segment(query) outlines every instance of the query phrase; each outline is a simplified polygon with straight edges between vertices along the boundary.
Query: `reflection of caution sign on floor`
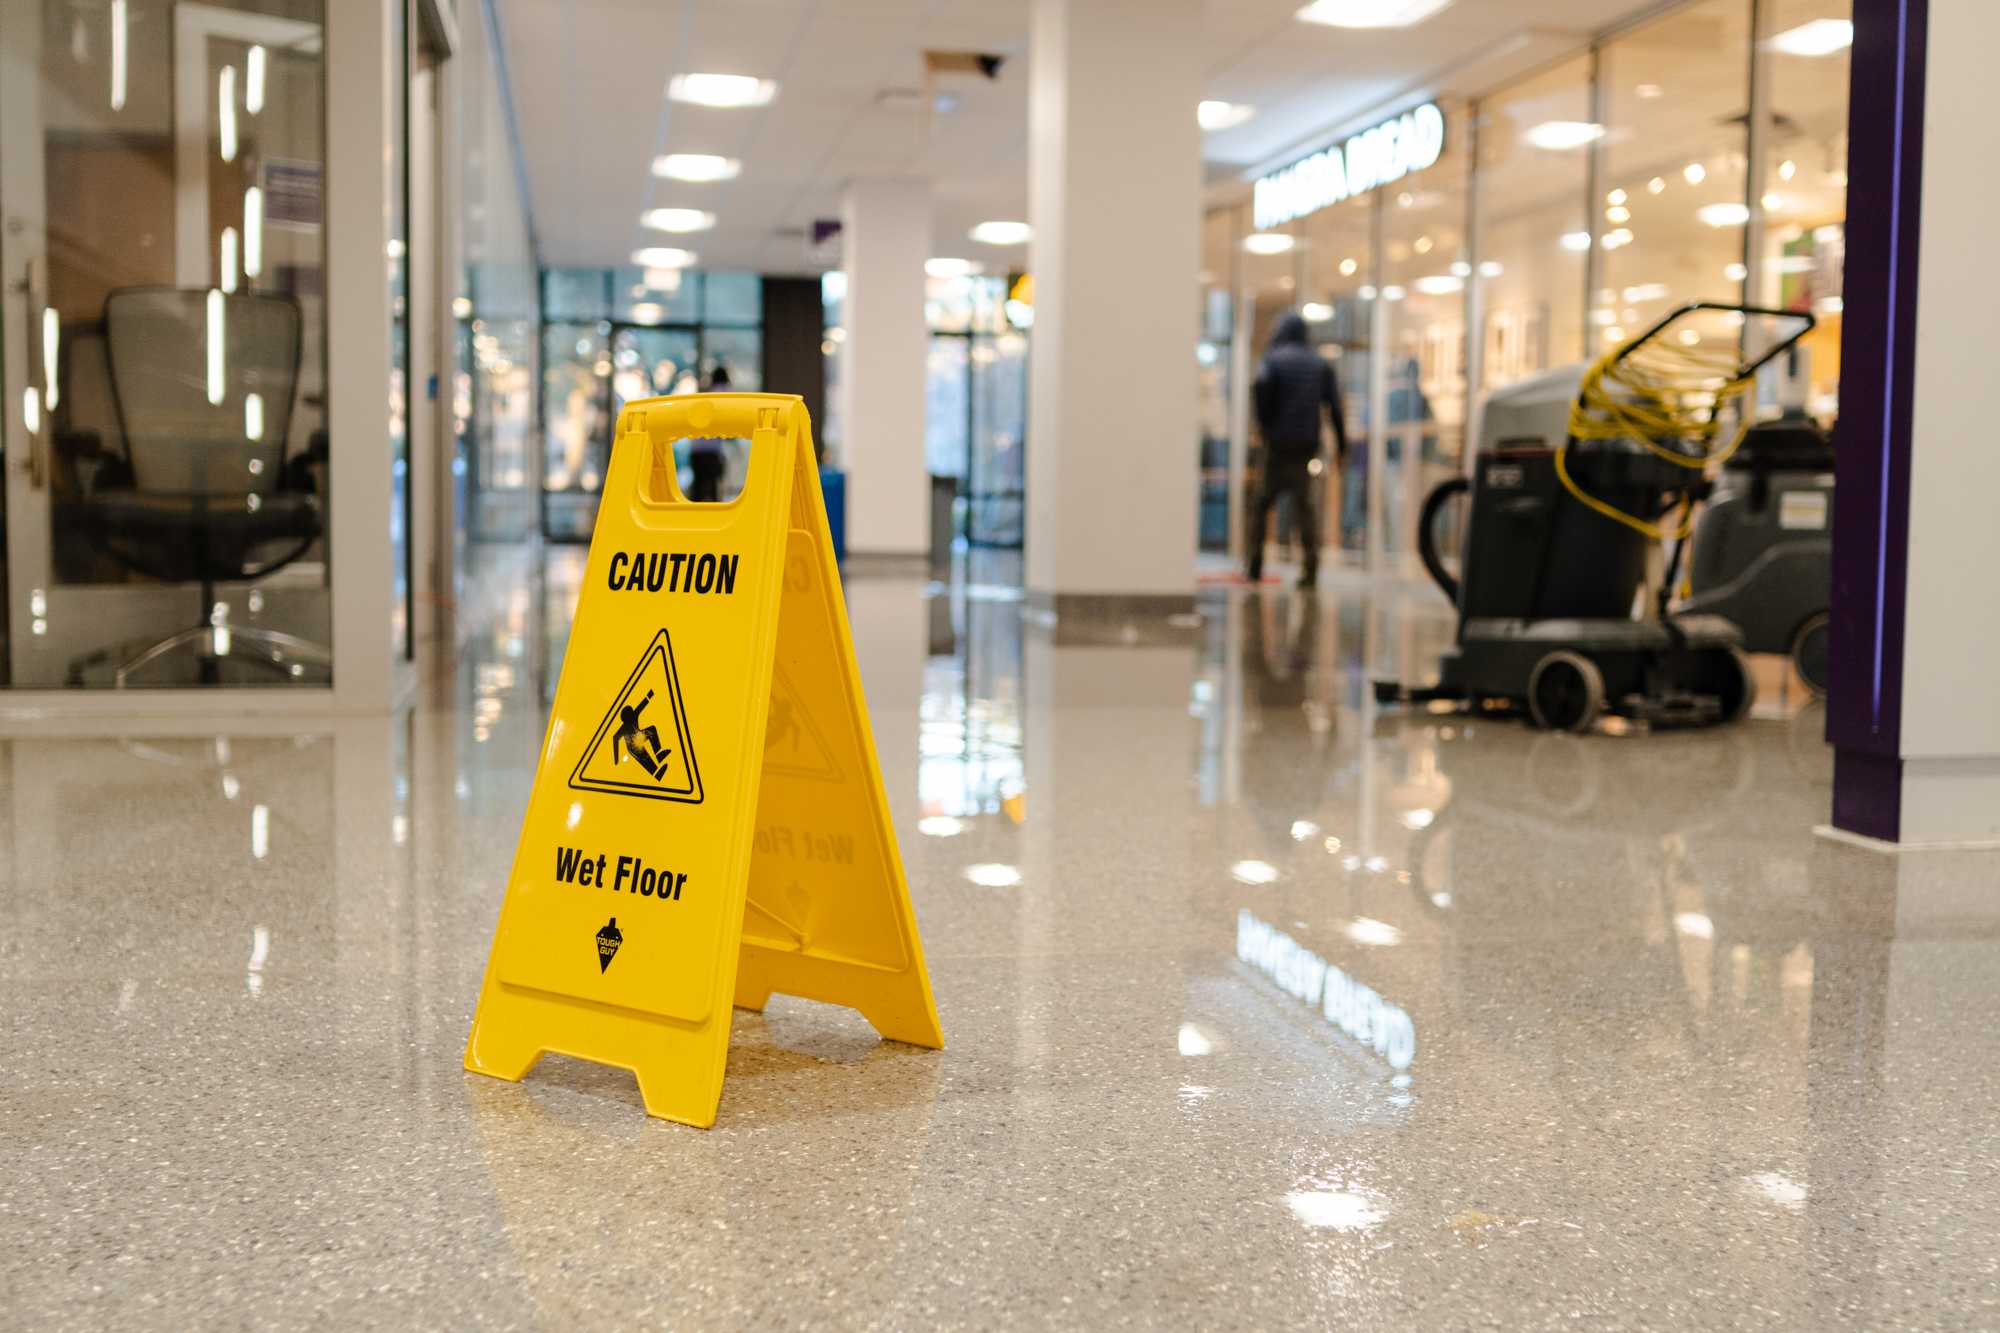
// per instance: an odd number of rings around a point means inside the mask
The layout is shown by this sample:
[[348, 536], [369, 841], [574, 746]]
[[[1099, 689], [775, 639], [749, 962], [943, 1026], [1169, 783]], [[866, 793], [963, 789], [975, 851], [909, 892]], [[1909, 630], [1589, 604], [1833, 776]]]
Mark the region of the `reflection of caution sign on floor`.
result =
[[831, 749], [783, 668], [779, 667], [775, 673], [771, 696], [771, 710], [766, 731], [764, 762], [764, 774], [833, 781], [840, 781], [841, 774], [832, 757]]
[[[802, 400], [786, 395], [728, 394], [637, 400], [622, 410], [566, 653], [466, 1052], [468, 1070], [517, 1081], [549, 1050], [634, 1070], [649, 1113], [701, 1127], [714, 1122], [721, 1097], [733, 1008], [761, 1009], [775, 992], [853, 1007], [888, 1039], [937, 1048], [941, 1034], [867, 715]], [[749, 470], [740, 496], [725, 504], [692, 504], [678, 493], [672, 459], [675, 440], [712, 437], [749, 439]]]
[[570, 787], [697, 804], [702, 800], [701, 782], [667, 630], [660, 629], [613, 701], [569, 778]]

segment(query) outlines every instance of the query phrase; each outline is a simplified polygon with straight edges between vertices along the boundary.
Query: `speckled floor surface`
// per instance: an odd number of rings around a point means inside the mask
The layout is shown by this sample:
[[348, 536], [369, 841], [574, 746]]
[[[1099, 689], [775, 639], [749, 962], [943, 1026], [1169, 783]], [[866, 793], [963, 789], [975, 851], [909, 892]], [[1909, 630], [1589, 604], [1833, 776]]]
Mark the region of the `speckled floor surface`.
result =
[[549, 1058], [520, 1086], [463, 1074], [459, 1059], [539, 739], [573, 571], [559, 555], [544, 578], [493, 584], [467, 662], [411, 715], [315, 732], [0, 742], [0, 1326], [103, 1327], [1995, 1328], [2000, 1313], [2000, 856], [1880, 855], [1817, 838], [1830, 773], [1817, 711], [1779, 697], [1737, 729], [1671, 736], [1539, 737], [1512, 723], [1372, 711], [1370, 671], [1422, 673], [1448, 627], [1429, 597], [1334, 586], [1309, 605], [1280, 590], [1219, 595], [1184, 643], [1056, 648], [1008, 596], [871, 579], [849, 590], [866, 682], [949, 1047], [942, 1054], [882, 1045], [853, 1014], [781, 998], [765, 1016], [738, 1015], [720, 1121], [707, 1133], [647, 1120], [627, 1074]]

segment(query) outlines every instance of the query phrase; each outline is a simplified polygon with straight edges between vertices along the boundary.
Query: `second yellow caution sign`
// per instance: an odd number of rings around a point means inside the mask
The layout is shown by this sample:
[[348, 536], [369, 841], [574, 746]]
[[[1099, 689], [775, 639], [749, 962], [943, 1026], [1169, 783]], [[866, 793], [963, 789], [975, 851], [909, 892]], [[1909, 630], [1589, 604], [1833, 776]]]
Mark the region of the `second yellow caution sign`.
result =
[[[466, 1069], [516, 1081], [547, 1051], [633, 1069], [649, 1114], [705, 1128], [717, 1117], [734, 1006], [760, 1010], [775, 991], [856, 1007], [884, 1037], [937, 1049], [943, 1043], [863, 698], [802, 399], [786, 395], [723, 394], [637, 400], [623, 408], [556, 698], [466, 1052]], [[674, 478], [673, 441], [706, 436], [750, 439], [748, 478], [738, 498], [718, 505], [686, 502]]]

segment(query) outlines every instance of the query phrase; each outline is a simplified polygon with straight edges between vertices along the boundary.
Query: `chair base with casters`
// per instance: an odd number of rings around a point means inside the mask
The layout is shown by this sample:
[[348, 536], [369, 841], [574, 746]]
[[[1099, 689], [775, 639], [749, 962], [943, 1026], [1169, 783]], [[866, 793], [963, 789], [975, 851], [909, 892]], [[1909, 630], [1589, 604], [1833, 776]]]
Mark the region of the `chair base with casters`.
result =
[[[70, 664], [69, 684], [82, 685], [87, 671], [114, 663], [113, 686], [132, 689], [136, 673], [182, 650], [192, 650], [198, 662], [195, 684], [220, 685], [224, 663], [237, 660], [272, 672], [275, 684], [302, 680], [311, 670], [331, 671], [330, 650], [302, 637], [262, 626], [230, 624], [218, 602], [215, 568], [240, 569], [242, 582], [253, 582], [294, 561], [308, 549], [321, 531], [316, 496], [284, 491], [251, 505], [245, 497], [180, 496], [131, 492], [100, 493], [86, 520], [103, 526], [92, 537], [134, 571], [169, 582], [199, 581], [203, 619], [155, 641], [98, 650]], [[278, 554], [256, 558], [274, 548]]]
[[191, 627], [150, 643], [138, 645], [127, 657], [112, 649], [101, 649], [70, 664], [68, 684], [80, 687], [88, 670], [118, 661], [111, 674], [115, 689], [135, 688], [133, 677], [147, 667], [183, 649], [192, 649], [198, 658], [198, 684], [220, 685], [224, 663], [240, 662], [271, 672], [277, 684], [299, 682], [311, 673], [321, 672], [330, 677], [332, 659], [326, 647], [282, 631], [223, 623]]

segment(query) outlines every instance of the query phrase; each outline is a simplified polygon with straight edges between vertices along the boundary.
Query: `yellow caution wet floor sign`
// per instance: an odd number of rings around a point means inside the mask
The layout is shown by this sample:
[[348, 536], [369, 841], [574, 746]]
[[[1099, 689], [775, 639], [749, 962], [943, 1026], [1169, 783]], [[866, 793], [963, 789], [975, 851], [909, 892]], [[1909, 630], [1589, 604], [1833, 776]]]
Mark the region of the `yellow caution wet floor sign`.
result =
[[[884, 1037], [934, 1048], [943, 1044], [862, 694], [802, 400], [784, 395], [724, 394], [638, 400], [623, 408], [560, 682], [466, 1052], [466, 1069], [516, 1081], [547, 1051], [633, 1069], [649, 1114], [704, 1127], [717, 1116], [733, 1006], [760, 1010], [776, 991], [857, 1008]], [[750, 439], [748, 478], [738, 498], [718, 505], [686, 502], [674, 481], [673, 441], [693, 436]]]

